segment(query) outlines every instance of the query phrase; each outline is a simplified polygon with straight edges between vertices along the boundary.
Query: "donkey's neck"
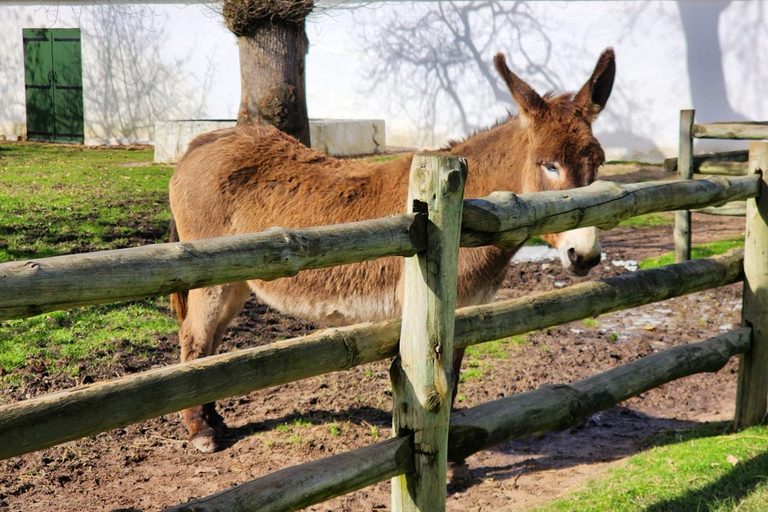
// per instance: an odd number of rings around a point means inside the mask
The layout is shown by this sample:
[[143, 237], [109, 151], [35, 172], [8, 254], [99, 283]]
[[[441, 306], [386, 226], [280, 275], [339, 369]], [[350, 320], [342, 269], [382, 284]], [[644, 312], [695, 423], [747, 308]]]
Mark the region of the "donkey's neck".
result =
[[527, 191], [524, 182], [524, 172], [527, 162], [530, 143], [526, 130], [522, 128], [518, 119], [514, 118], [489, 130], [478, 133], [451, 148], [450, 153], [468, 158], [469, 173], [465, 193], [468, 198], [485, 196], [496, 190], [505, 190], [520, 193]]

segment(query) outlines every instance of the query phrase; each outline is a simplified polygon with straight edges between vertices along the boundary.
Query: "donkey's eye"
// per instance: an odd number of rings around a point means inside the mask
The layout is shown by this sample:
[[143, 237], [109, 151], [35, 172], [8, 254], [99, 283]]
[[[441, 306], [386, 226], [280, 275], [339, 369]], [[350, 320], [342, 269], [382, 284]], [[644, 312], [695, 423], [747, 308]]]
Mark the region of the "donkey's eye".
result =
[[560, 166], [555, 162], [543, 162], [542, 161], [541, 166], [543, 170], [554, 175], [559, 175]]

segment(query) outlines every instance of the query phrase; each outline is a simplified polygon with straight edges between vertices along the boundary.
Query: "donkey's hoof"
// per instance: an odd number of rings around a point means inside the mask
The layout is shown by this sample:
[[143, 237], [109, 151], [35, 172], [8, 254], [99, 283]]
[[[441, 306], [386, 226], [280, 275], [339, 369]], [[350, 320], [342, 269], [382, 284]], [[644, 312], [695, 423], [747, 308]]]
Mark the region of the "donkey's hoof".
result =
[[191, 436], [189, 440], [196, 449], [202, 453], [206, 453], [206, 454], [215, 452], [217, 448], [217, 443], [216, 445], [214, 430], [210, 428], [208, 428]]

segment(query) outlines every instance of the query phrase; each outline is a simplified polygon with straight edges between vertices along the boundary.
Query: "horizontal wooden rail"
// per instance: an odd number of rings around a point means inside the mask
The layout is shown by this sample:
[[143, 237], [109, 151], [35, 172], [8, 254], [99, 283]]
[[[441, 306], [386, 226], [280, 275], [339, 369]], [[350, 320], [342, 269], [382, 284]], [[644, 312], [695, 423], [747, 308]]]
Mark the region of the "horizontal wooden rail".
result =
[[302, 270], [334, 266], [389, 256], [410, 256], [424, 249], [424, 216], [419, 213], [352, 223], [303, 229], [274, 228], [263, 232], [237, 236], [72, 255], [0, 264], [0, 320], [27, 317], [50, 311], [91, 304], [141, 298], [217, 284], [253, 279], [269, 280], [294, 275]]
[[359, 449], [284, 469], [203, 498], [193, 500], [185, 504], [169, 508], [162, 512], [250, 512], [254, 511], [265, 512], [292, 511], [301, 509], [405, 473], [413, 470], [413, 440], [411, 436], [390, 439]]
[[737, 216], [746, 217], [746, 201], [739, 201], [737, 202], [732, 202], [719, 207], [708, 207], [696, 210], [694, 211], [697, 213], [702, 213], [710, 215], [729, 216]]
[[533, 391], [515, 395], [456, 413], [452, 416], [449, 440], [449, 460], [462, 460], [471, 454], [514, 438], [546, 430], [567, 428], [579, 420], [668, 382], [697, 373], [714, 372], [723, 367], [732, 356], [746, 352], [750, 347], [751, 329], [744, 328], [728, 332], [702, 342], [674, 347], [568, 385], [547, 385]]
[[768, 122], [716, 122], [718, 123], [698, 124], [693, 125], [691, 134], [693, 138], [712, 139], [724, 139], [751, 140], [768, 139]]
[[662, 181], [631, 184], [622, 186], [609, 182], [598, 181], [587, 187], [563, 191], [552, 191], [517, 195], [507, 192], [496, 192], [484, 198], [465, 200], [461, 246], [497, 245], [515, 247], [533, 235], [560, 232], [587, 226], [596, 226], [607, 229], [615, 226], [622, 220], [638, 215], [655, 212], [700, 208], [760, 196], [760, 178], [753, 176], [741, 177], [714, 177], [703, 180]]
[[740, 176], [748, 175], [748, 164], [745, 162], [708, 162], [702, 164], [695, 173], [705, 175], [717, 175]]
[[[305, 337], [209, 357], [56, 393], [0, 407], [0, 460], [123, 426], [195, 405], [268, 387], [344, 369], [396, 355], [401, 323], [397, 320], [322, 331]], [[455, 327], [455, 347], [463, 347], [587, 317], [659, 301], [740, 281], [742, 274], [742, 257], [738, 250], [720, 257], [694, 260], [680, 264], [580, 284], [553, 292], [457, 310]]]
[[[217, 284], [252, 279], [267, 280], [294, 275], [302, 270], [335, 266], [389, 256], [410, 256], [424, 248], [424, 218], [419, 213], [353, 223], [294, 230], [278, 228], [254, 234], [57, 257], [0, 264], [0, 320], [27, 317], [46, 312], [91, 304], [141, 298]], [[505, 192], [497, 192], [485, 198], [465, 201], [461, 246], [485, 245], [516, 246], [531, 236], [589, 226], [609, 227], [626, 218], [649, 212], [701, 207], [754, 197], [759, 194], [759, 177], [744, 177], [672, 182], [653, 182], [621, 186], [606, 182], [597, 182], [587, 187], [566, 191], [517, 195]]]
[[[717, 165], [722, 162], [731, 163], [739, 163], [748, 161], [748, 150], [738, 150], [734, 151], [722, 152], [693, 155], [693, 166], [694, 172], [698, 172], [701, 166], [706, 165]], [[663, 163], [663, 170], [670, 172], [677, 172], [678, 158], [676, 157], [665, 159]]]
[[[751, 329], [744, 328], [698, 343], [671, 348], [569, 385], [547, 385], [535, 390], [484, 404], [452, 415], [449, 437], [449, 460], [459, 461], [476, 452], [525, 435], [546, 430], [568, 428], [580, 419], [668, 382], [697, 373], [718, 371], [732, 356], [745, 352], [749, 347]], [[409, 471], [411, 442], [409, 437], [392, 439], [350, 452], [288, 468], [242, 484], [218, 493], [167, 509], [163, 512], [242, 512], [254, 510], [269, 512], [286, 512], [300, 509]]]

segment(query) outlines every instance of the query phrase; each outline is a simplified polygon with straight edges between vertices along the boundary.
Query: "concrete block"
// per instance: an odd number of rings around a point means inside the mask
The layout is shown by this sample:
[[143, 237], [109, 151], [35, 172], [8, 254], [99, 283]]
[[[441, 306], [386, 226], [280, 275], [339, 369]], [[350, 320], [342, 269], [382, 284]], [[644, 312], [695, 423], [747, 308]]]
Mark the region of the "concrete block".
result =
[[198, 135], [219, 129], [232, 127], [236, 125], [236, 120], [175, 120], [158, 122], [155, 125], [154, 162], [175, 163], [183, 156], [192, 140]]
[[[332, 156], [352, 156], [377, 153], [385, 149], [385, 122], [381, 120], [356, 120], [312, 119], [310, 123], [311, 146]], [[236, 120], [176, 120], [170, 121], [156, 122], [155, 127], [154, 162], [175, 163], [183, 156], [192, 140], [198, 135], [216, 130], [236, 126]]]
[[385, 122], [381, 120], [353, 120], [331, 119], [310, 120], [310, 138], [312, 147], [332, 156], [352, 156], [370, 154], [382, 152], [385, 147]]

